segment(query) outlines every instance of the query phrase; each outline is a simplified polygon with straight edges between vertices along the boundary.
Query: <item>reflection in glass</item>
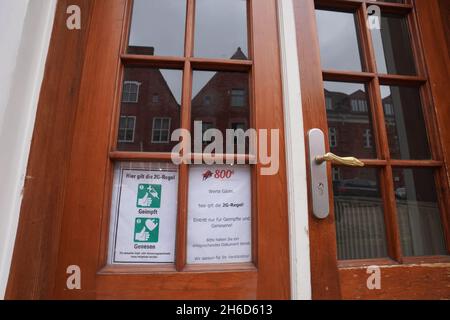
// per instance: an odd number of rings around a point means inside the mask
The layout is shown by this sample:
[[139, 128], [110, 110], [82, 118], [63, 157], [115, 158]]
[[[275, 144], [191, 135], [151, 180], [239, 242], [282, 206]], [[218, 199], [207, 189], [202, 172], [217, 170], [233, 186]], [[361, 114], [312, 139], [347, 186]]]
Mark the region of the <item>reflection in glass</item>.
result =
[[185, 23], [186, 19], [186, 0], [134, 0], [128, 51], [131, 54], [155, 55], [162, 56], [184, 56], [184, 51]]
[[248, 59], [247, 11], [247, 0], [196, 0], [195, 37], [194, 56], [204, 58], [216, 58], [227, 59], [244, 60]]
[[436, 195], [436, 188], [432, 169], [393, 169], [395, 192], [397, 203], [397, 212], [398, 210], [403, 255], [409, 256], [445, 255], [446, 251], [442, 225]]
[[362, 71], [362, 64], [355, 15], [352, 13], [320, 10], [316, 10], [316, 15], [319, 38], [322, 68], [327, 70], [332, 69], [355, 71]]
[[180, 127], [180, 112], [182, 77], [182, 72], [177, 70], [160, 69], [150, 68], [125, 68], [120, 120], [119, 125], [117, 150], [121, 151], [148, 152], [171, 152], [176, 143], [169, 140], [172, 132]]
[[328, 82], [324, 82], [327, 117], [328, 121], [329, 133], [330, 151], [339, 155], [349, 155], [364, 159], [376, 158], [375, 140], [374, 136], [369, 102], [366, 87], [362, 84], [358, 84], [338, 82]]
[[430, 159], [431, 157], [423, 114], [420, 93], [418, 88], [391, 86], [382, 86], [381, 88], [385, 118], [390, 150], [392, 159], [409, 159], [416, 160]]
[[383, 14], [381, 15], [381, 29], [379, 30], [375, 29], [371, 30], [373, 43], [376, 57], [378, 72], [382, 73], [410, 75], [415, 75], [416, 71], [406, 18]]
[[[249, 77], [248, 73], [234, 72], [218, 72], [194, 71], [193, 75], [192, 112], [192, 128], [194, 128], [194, 121], [202, 121], [203, 125], [203, 132], [212, 128], [220, 130], [225, 138], [227, 129], [241, 129], [245, 131], [249, 128], [250, 124], [249, 113]], [[204, 147], [213, 141], [203, 140]], [[225, 153], [226, 147], [225, 140], [223, 150]], [[248, 146], [248, 140], [246, 140], [246, 146]]]
[[333, 174], [334, 203], [336, 224], [338, 255], [338, 259], [342, 260], [363, 259], [378, 258], [387, 256], [387, 249], [384, 216], [383, 202], [380, 191], [378, 171], [375, 169], [358, 169], [343, 167], [334, 167]]

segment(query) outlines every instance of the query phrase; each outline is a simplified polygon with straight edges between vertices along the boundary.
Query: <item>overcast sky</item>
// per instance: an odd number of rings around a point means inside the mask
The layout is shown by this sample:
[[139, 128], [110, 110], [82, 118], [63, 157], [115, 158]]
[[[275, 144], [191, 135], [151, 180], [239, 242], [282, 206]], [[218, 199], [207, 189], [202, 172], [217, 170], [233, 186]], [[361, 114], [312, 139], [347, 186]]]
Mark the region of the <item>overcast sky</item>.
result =
[[[356, 31], [355, 19], [352, 13], [330, 11], [320, 10], [316, 10], [317, 27], [318, 29], [321, 54], [322, 69], [332, 69], [346, 71], [362, 71], [360, 55], [358, 45], [358, 37]], [[351, 94], [363, 87], [361, 85], [336, 82], [327, 82], [327, 90], [341, 92], [347, 94]], [[378, 49], [376, 53], [381, 65], [384, 62], [383, 49], [380, 30], [375, 30], [373, 40]], [[383, 98], [391, 94], [388, 87], [381, 88]], [[386, 68], [384, 63], [381, 68]]]
[[[194, 56], [198, 57], [211, 58], [229, 59], [240, 47], [246, 56], [248, 56], [247, 31], [247, 13], [246, 0], [196, 0], [195, 36]], [[155, 47], [155, 55], [168, 56], [184, 56], [184, 45], [186, 14], [186, 0], [135, 0], [129, 42], [131, 46]], [[179, 100], [181, 89], [180, 73], [167, 70], [162, 70], [163, 75], [175, 97]], [[196, 72], [193, 91], [193, 98], [215, 73], [211, 72]]]

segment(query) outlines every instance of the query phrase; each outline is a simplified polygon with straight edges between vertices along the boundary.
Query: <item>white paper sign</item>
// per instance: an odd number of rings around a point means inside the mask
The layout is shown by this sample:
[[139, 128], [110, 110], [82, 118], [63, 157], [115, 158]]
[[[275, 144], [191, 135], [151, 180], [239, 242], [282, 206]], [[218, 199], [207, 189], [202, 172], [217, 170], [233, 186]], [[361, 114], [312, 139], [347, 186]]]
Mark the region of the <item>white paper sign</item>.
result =
[[110, 244], [110, 263], [138, 264], [157, 263], [173, 263], [175, 259], [175, 243], [177, 207], [178, 173], [176, 167], [166, 164], [138, 163], [136, 164], [120, 164], [115, 173], [112, 207], [112, 218]]
[[250, 166], [194, 166], [190, 168], [189, 181], [188, 233], [187, 242], [187, 263], [192, 264], [212, 264], [252, 262], [251, 251], [251, 177]]

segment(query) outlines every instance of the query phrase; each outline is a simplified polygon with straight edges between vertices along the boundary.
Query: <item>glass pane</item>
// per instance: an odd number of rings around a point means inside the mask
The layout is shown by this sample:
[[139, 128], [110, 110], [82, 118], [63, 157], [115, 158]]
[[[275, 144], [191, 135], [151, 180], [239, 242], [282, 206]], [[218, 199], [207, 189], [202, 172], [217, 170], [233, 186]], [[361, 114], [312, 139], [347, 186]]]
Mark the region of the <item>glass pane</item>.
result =
[[212, 264], [243, 263], [252, 261], [252, 230], [251, 225], [252, 221], [251, 168], [247, 166], [200, 166], [191, 166], [189, 172], [188, 220], [187, 241], [187, 264]]
[[[249, 102], [248, 98], [249, 82], [249, 78], [248, 73], [232, 72], [217, 72], [195, 71], [193, 75], [192, 124], [192, 128], [194, 128], [194, 121], [211, 123], [214, 129], [219, 130], [222, 134], [224, 139], [223, 148], [224, 153], [226, 150], [226, 129], [232, 129], [232, 124], [237, 122], [241, 123], [245, 126], [245, 130], [249, 129], [250, 118], [249, 117]], [[238, 88], [245, 93], [243, 97], [244, 101], [239, 107], [233, 106], [233, 91]], [[205, 104], [205, 97], [209, 97], [208, 104]], [[244, 143], [248, 146], [248, 141]], [[199, 125], [200, 130], [203, 127]], [[210, 141], [208, 139], [203, 141]]]
[[372, 39], [376, 57], [378, 72], [383, 73], [395, 74], [412, 75], [416, 75], [416, 70], [408, 28], [407, 22], [406, 18], [382, 14], [381, 19], [381, 30], [373, 29], [372, 32]]
[[[121, 108], [121, 116], [132, 116], [136, 117], [135, 124], [135, 134], [133, 142], [119, 142], [116, 150], [123, 151], [154, 152], [171, 152], [177, 142], [167, 142], [166, 138], [162, 144], [160, 135], [157, 140], [151, 139], [156, 135], [153, 131], [154, 121], [157, 129], [162, 127], [161, 117], [170, 119], [170, 136], [175, 129], [180, 128], [180, 110], [182, 83], [182, 71], [175, 70], [148, 68], [125, 68], [124, 81], [135, 81], [140, 83], [139, 90], [138, 103], [133, 103], [122, 101]], [[160, 103], [156, 105], [153, 102], [153, 97], [156, 93], [160, 98]]]
[[114, 264], [144, 264], [173, 263], [175, 259], [175, 249], [178, 189], [178, 168], [170, 163], [154, 163], [120, 162], [115, 165], [112, 197], [108, 263]]
[[376, 158], [376, 153], [375, 140], [367, 91], [365, 85], [360, 84], [324, 81], [325, 93], [325, 98], [328, 104], [326, 109], [329, 129], [330, 148], [333, 153], [345, 156], [353, 156], [364, 159]]
[[332, 69], [355, 71], [362, 71], [362, 63], [356, 24], [356, 16], [352, 13], [320, 10], [316, 10], [316, 15], [319, 38], [321, 60], [322, 68], [327, 70]]
[[446, 250], [439, 208], [437, 203], [435, 182], [432, 169], [394, 169], [393, 172], [395, 189], [395, 193], [397, 201], [397, 212], [398, 210], [403, 255], [410, 256], [447, 255]]
[[185, 21], [186, 21], [186, 0], [134, 0], [133, 10], [129, 42], [128, 53], [133, 54], [153, 55], [164, 56], [184, 56]]
[[418, 88], [392, 86], [382, 86], [381, 89], [390, 150], [392, 159], [411, 159], [415, 160], [422, 159], [430, 159], [431, 157], [423, 114], [420, 93]]
[[383, 202], [380, 191], [379, 177], [379, 173], [377, 169], [356, 169], [344, 167], [335, 167], [333, 171], [334, 206], [336, 223], [338, 254], [338, 259], [343, 260], [379, 258], [387, 256], [387, 249], [384, 216]]
[[196, 57], [244, 60], [248, 59], [247, 10], [247, 0], [196, 0], [196, 7], [195, 30], [195, 39], [194, 54]]

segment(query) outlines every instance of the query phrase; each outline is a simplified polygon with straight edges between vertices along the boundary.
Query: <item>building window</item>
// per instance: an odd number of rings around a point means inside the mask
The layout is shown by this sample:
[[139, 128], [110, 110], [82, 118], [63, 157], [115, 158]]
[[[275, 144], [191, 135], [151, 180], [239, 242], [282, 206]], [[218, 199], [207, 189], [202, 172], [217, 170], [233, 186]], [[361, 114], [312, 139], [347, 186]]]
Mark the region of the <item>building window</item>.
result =
[[170, 134], [171, 118], [154, 118], [153, 120], [152, 133], [152, 143], [168, 143], [170, 140]]
[[384, 104], [384, 107], [385, 115], [389, 116], [393, 116], [394, 114], [394, 109], [392, 104], [388, 103]]
[[202, 139], [203, 143], [207, 143], [211, 141], [213, 139], [205, 139], [204, 135], [206, 131], [213, 128], [214, 126], [212, 122], [206, 122], [202, 121]]
[[232, 89], [231, 94], [231, 106], [234, 107], [245, 107], [246, 105], [246, 95], [245, 90], [241, 89]]
[[326, 110], [333, 110], [332, 99], [331, 97], [327, 97], [325, 98], [326, 106]]
[[120, 119], [119, 127], [118, 140], [120, 142], [134, 142], [136, 120], [136, 117], [134, 116], [121, 116]]
[[133, 81], [125, 81], [123, 87], [123, 91], [122, 102], [125, 103], [138, 103], [139, 97], [139, 89], [141, 84], [139, 82]]
[[370, 129], [366, 129], [364, 135], [363, 134], [364, 140], [364, 147], [367, 148], [372, 148], [372, 134]]
[[[231, 123], [231, 127], [234, 131], [239, 130], [243, 130], [245, 133], [246, 129], [246, 124], [243, 122], [233, 122], [235, 123]], [[238, 136], [235, 136], [234, 139], [234, 144], [237, 144], [238, 142]]]
[[211, 100], [212, 100], [210, 96], [204, 96], [203, 98], [203, 102], [204, 106], [210, 106], [211, 104]]
[[337, 129], [335, 128], [329, 128], [329, 143], [331, 148], [334, 148], [338, 146], [337, 135]]
[[159, 104], [160, 100], [160, 98], [158, 94], [154, 94], [152, 97], [152, 103], [155, 104]]
[[368, 108], [367, 101], [362, 99], [352, 99], [351, 102], [352, 111], [355, 112], [363, 113], [367, 113], [368, 112]]

